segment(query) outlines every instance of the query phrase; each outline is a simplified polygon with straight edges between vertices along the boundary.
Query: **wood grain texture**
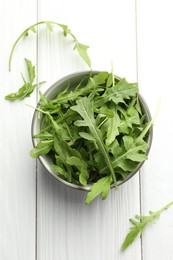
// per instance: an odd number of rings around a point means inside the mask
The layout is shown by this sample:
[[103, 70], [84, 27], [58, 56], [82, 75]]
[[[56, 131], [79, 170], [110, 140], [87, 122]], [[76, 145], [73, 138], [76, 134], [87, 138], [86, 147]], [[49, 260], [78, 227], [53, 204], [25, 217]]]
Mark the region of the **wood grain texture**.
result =
[[[154, 124], [154, 135], [152, 147], [147, 163], [144, 166], [141, 174], [142, 180], [142, 213], [147, 215], [149, 210], [156, 210], [173, 200], [173, 192], [172, 185], [173, 181], [172, 158], [173, 131], [172, 116], [172, 100], [173, 90], [171, 81], [173, 62], [173, 47], [172, 26], [173, 22], [172, 9], [172, 1], [159, 2], [157, 1], [142, 1], [138, 0], [138, 38], [139, 78], [139, 86], [149, 105], [153, 115], [156, 113], [159, 100], [161, 100], [159, 112]], [[173, 249], [172, 245], [173, 237], [173, 207], [165, 211], [155, 225], [150, 225], [145, 231], [143, 235], [143, 260], [162, 259], [173, 259]]]
[[[53, 260], [57, 259], [76, 260], [114, 260], [112, 259], [125, 260], [130, 259], [137, 260], [141, 259], [141, 253], [140, 240], [135, 241], [133, 248], [123, 253], [121, 251], [121, 245], [130, 225], [128, 219], [140, 211], [139, 194], [139, 181], [138, 174], [130, 181], [122, 186], [116, 193], [113, 189], [105, 202], [99, 198], [89, 206], [84, 205], [85, 193], [71, 189], [53, 180], [43, 169], [39, 163], [38, 168], [38, 225], [37, 240], [38, 260]], [[101, 1], [89, 1], [83, 6], [80, 0], [58, 2], [52, 1], [39, 1], [38, 8], [38, 20], [52, 20], [69, 25], [70, 29], [81, 42], [90, 45], [89, 53], [91, 57], [93, 69], [110, 71], [111, 67], [111, 60], [113, 61], [115, 73], [120, 76], [125, 76], [130, 81], [136, 81], [136, 48], [135, 1], [116, 1], [108, 0], [105, 7], [105, 2]], [[42, 91], [46, 90], [52, 84], [61, 77], [72, 72], [88, 69], [81, 59], [76, 53], [72, 51], [72, 42], [70, 38], [64, 39], [63, 34], [56, 29], [53, 34], [48, 31], [40, 30], [38, 41], [38, 70], [39, 80], [47, 79], [47, 83], [42, 87]]]
[[[25, 101], [11, 103], [4, 100], [4, 96], [9, 93], [16, 91], [22, 85], [21, 72], [25, 75], [26, 70], [24, 63], [24, 56], [36, 62], [36, 40], [31, 38], [28, 42], [22, 41], [16, 50], [12, 64], [12, 71], [8, 72], [8, 60], [12, 44], [22, 31], [31, 23], [36, 21], [36, 6], [35, 1], [22, 1], [18, 0], [14, 1], [1, 1], [0, 6], [0, 25], [1, 23], [0, 38], [1, 45], [0, 52], [0, 77], [1, 81], [0, 94], [0, 149], [1, 154], [0, 159], [0, 259], [5, 260], [24, 260], [22, 259], [33, 260], [35, 257], [35, 162], [29, 156], [29, 152], [32, 146], [31, 141], [31, 136], [30, 131], [32, 111], [25, 106], [25, 103], [33, 103], [35, 96]], [[33, 6], [35, 11], [33, 13]]]
[[100, 259], [102, 260], [107, 259], [140, 259], [140, 240], [134, 242], [133, 249], [122, 253], [120, 248], [129, 226], [128, 220], [129, 216], [133, 216], [139, 210], [138, 207], [139, 202], [138, 199], [139, 195], [134, 192], [136, 184], [138, 181], [136, 175], [131, 181], [120, 188], [118, 192], [112, 190], [108, 198], [104, 202], [99, 198], [94, 201], [91, 205], [87, 206], [84, 203], [86, 193], [70, 189], [52, 179], [40, 166], [39, 180], [38, 213], [38, 259], [63, 259], [80, 260], [81, 258], [85, 260]]
[[[172, 97], [173, 91], [171, 80], [173, 61], [173, 47], [172, 27], [173, 21], [171, 0], [162, 1], [122, 0], [93, 1], [89, 0], [85, 3], [78, 0], [48, 0], [15, 0], [7, 0], [0, 3], [0, 22], [1, 26], [0, 35], [0, 77], [1, 81], [0, 94], [0, 237], [0, 259], [5, 260], [131, 260], [173, 260], [173, 254], [173, 207], [163, 213], [155, 225], [151, 223], [143, 233], [142, 240], [138, 237], [134, 242], [125, 252], [121, 252], [121, 245], [129, 229], [129, 219], [140, 213], [147, 214], [149, 210], [156, 210], [173, 200], [173, 177], [171, 165], [172, 161], [173, 128], [172, 117]], [[33, 110], [24, 105], [28, 104], [35, 105], [38, 98], [38, 90], [44, 91], [63, 76], [76, 71], [88, 70], [87, 66], [73, 49], [73, 42], [70, 37], [64, 38], [61, 29], [55, 27], [53, 34], [44, 26], [40, 26], [37, 36], [32, 33], [20, 42], [14, 54], [11, 73], [8, 69], [8, 59], [12, 45], [17, 36], [28, 26], [42, 20], [51, 20], [69, 25], [71, 30], [80, 42], [90, 45], [89, 52], [92, 62], [92, 69], [111, 71], [111, 62], [113, 62], [115, 74], [132, 82], [138, 79], [140, 91], [146, 100], [153, 115], [157, 109], [158, 100], [161, 98], [160, 110], [154, 125], [154, 136], [149, 158], [140, 171], [140, 179], [138, 172], [131, 180], [119, 187], [118, 191], [112, 190], [106, 200], [102, 201], [100, 197], [88, 206], [84, 204], [86, 193], [69, 188], [51, 178], [39, 163], [29, 157], [29, 152], [32, 146], [30, 131]], [[23, 101], [11, 103], [4, 100], [4, 96], [10, 92], [15, 92], [22, 83], [21, 72], [25, 75], [26, 71], [24, 61], [25, 56], [37, 65], [37, 81], [47, 80], [31, 97]]]

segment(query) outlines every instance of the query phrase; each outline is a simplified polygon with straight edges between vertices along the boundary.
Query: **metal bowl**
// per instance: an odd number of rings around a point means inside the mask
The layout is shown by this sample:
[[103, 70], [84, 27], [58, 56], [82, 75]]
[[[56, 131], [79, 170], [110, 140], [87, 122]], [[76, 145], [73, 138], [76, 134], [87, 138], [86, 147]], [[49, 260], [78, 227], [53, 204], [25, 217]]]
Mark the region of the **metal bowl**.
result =
[[[85, 76], [94, 75], [98, 74], [101, 71], [81, 71], [83, 72], [78, 72], [70, 74], [62, 78], [57, 81], [44, 93], [45, 97], [49, 100], [54, 99], [57, 95], [59, 93], [66, 88], [68, 82], [69, 83], [71, 88], [81, 82], [81, 81]], [[51, 160], [47, 155], [38, 156], [41, 163], [50, 175], [55, 179], [66, 185], [75, 189], [83, 190], [88, 191], [90, 188], [92, 184], [88, 184], [87, 186], [82, 186], [74, 184], [64, 180], [60, 177], [52, 170], [50, 166], [51, 164]], [[32, 125], [31, 130], [33, 146], [35, 147], [39, 141], [39, 139], [32, 137], [41, 131], [40, 130], [40, 126], [41, 120], [39, 116], [38, 117], [38, 112], [35, 110], [32, 121]], [[146, 121], [150, 121], [152, 119], [151, 116], [150, 111], [147, 104], [142, 96], [139, 93], [139, 101], [143, 112], [146, 116]], [[144, 162], [140, 163], [139, 163], [135, 170], [129, 174], [126, 178], [122, 180], [117, 182], [118, 186], [124, 183], [132, 177], [140, 169]], [[148, 155], [151, 146], [153, 133], [153, 128], [151, 127], [147, 138], [147, 142], [149, 146], [146, 155]], [[119, 81], [120, 77], [115, 76]], [[111, 188], [115, 187], [112, 183]], [[39, 108], [39, 104], [38, 102], [38, 106]]]

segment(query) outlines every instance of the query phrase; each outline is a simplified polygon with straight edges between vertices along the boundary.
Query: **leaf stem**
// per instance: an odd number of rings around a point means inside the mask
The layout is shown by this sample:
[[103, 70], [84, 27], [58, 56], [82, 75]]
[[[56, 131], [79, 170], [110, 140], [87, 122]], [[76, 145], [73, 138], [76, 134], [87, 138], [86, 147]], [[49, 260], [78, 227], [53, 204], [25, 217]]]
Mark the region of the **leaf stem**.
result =
[[[41, 21], [39, 22], [38, 22], [30, 26], [22, 32], [18, 38], [16, 40], [13, 45], [10, 53], [8, 67], [9, 65], [9, 71], [11, 71], [11, 66], [13, 54], [17, 44], [18, 44], [18, 42], [23, 38], [21, 37], [27, 36], [29, 31], [31, 30], [32, 32], [36, 32], [35, 29], [35, 27], [37, 27], [42, 24], [47, 24], [48, 27], [49, 28], [48, 24], [49, 25], [55, 25], [61, 27], [63, 30], [65, 38], [66, 37], [68, 33], [70, 35], [76, 44], [78, 44], [79, 43], [77, 39], [74, 35], [70, 30], [67, 25], [66, 25], [51, 21]], [[90, 66], [90, 60], [88, 56], [88, 63], [85, 58], [83, 58], [88, 65]], [[79, 54], [81, 55], [80, 52]]]
[[11, 71], [11, 67], [12, 57], [16, 46], [23, 36], [27, 35], [28, 31], [32, 29], [31, 28], [40, 25], [38, 24], [42, 24], [45, 22], [39, 22], [37, 23], [36, 23], [33, 25], [24, 30], [16, 40], [15, 43], [14, 43], [10, 53], [9, 60], [9, 71]]
[[150, 211], [150, 214], [155, 217], [160, 215], [160, 213], [161, 213], [165, 210], [167, 210], [172, 204], [173, 206], [173, 201], [169, 203], [157, 211], [153, 212]]
[[138, 139], [143, 139], [147, 133], [154, 123], [158, 115], [160, 108], [160, 102], [162, 101], [159, 100], [155, 114], [153, 117], [154, 118], [150, 121], [148, 123], [146, 127], [137, 138]]
[[50, 116], [50, 113], [45, 111], [43, 111], [43, 110], [28, 104], [25, 105], [27, 106], [34, 109], [35, 110], [42, 113], [47, 115]]

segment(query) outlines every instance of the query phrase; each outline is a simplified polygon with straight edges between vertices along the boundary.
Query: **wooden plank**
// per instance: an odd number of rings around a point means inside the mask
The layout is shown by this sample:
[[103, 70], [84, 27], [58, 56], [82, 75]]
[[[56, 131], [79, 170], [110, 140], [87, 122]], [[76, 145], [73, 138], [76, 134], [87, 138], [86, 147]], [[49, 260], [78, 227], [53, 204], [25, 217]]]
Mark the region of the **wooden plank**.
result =
[[[68, 188], [52, 179], [43, 169], [39, 163], [38, 172], [38, 238], [37, 242], [38, 250], [38, 260], [56, 259], [85, 260], [103, 260], [107, 259], [111, 260], [115, 259], [128, 260], [130, 259], [137, 260], [141, 259], [141, 255], [140, 240], [136, 241], [131, 249], [123, 253], [121, 251], [121, 245], [125, 236], [128, 231], [129, 223], [128, 219], [140, 210], [139, 195], [139, 181], [138, 174], [127, 183], [120, 187], [118, 191], [112, 190], [108, 198], [104, 202], [99, 198], [88, 206], [84, 205], [85, 193]], [[79, 0], [69, 1], [66, 0], [57, 2], [50, 0], [49, 2], [45, 1], [39, 1], [38, 6], [38, 20], [51, 20], [69, 25], [70, 29], [76, 36], [80, 42], [90, 45], [89, 53], [91, 57], [93, 69], [102, 70], [111, 70], [111, 60], [113, 60], [115, 73], [120, 76], [125, 76], [130, 81], [136, 81], [136, 43], [135, 20], [135, 0], [130, 0], [117, 1], [109, 0], [107, 2], [93, 1], [88, 1], [84, 6]], [[52, 84], [61, 77], [72, 72], [88, 69], [76, 53], [72, 51], [72, 43], [71, 39], [64, 39], [62, 33], [58, 33], [56, 29], [54, 33], [40, 29], [38, 51], [38, 66], [39, 80], [47, 80], [47, 82], [42, 88], [43, 92]]]
[[32, 146], [31, 141], [31, 136], [30, 132], [31, 126], [32, 110], [25, 106], [25, 103], [34, 103], [35, 96], [24, 101], [11, 103], [4, 100], [4, 96], [9, 93], [16, 91], [22, 85], [21, 72], [25, 75], [26, 71], [24, 61], [24, 56], [36, 63], [36, 38], [31, 38], [28, 42], [22, 41], [15, 51], [12, 66], [12, 71], [8, 72], [8, 60], [12, 44], [19, 35], [27, 26], [36, 21], [36, 12], [33, 12], [33, 8], [37, 8], [34, 0], [28, 2], [19, 0], [13, 1], [1, 1], [0, 6], [0, 22], [1, 26], [0, 35], [1, 48], [0, 53], [0, 76], [1, 80], [0, 97], [0, 149], [1, 153], [0, 160], [0, 207], [1, 211], [0, 216], [0, 259], [8, 260], [9, 259], [17, 260], [24, 259], [31, 260], [35, 259], [35, 162], [30, 158], [29, 153]]
[[[147, 215], [149, 210], [156, 210], [173, 200], [173, 193], [172, 184], [173, 180], [172, 169], [172, 146], [173, 142], [172, 101], [173, 90], [171, 81], [173, 61], [173, 39], [171, 34], [173, 21], [172, 10], [172, 1], [142, 1], [138, 0], [138, 28], [139, 72], [139, 83], [141, 91], [146, 99], [153, 115], [156, 113], [159, 98], [161, 101], [160, 110], [154, 124], [154, 132], [152, 148], [149, 155], [149, 159], [145, 165], [141, 174], [142, 180], [142, 213]], [[151, 224], [145, 231], [143, 235], [143, 259], [149, 260], [156, 259], [173, 259], [173, 250], [172, 246], [173, 236], [173, 207], [164, 212], [155, 225]]]

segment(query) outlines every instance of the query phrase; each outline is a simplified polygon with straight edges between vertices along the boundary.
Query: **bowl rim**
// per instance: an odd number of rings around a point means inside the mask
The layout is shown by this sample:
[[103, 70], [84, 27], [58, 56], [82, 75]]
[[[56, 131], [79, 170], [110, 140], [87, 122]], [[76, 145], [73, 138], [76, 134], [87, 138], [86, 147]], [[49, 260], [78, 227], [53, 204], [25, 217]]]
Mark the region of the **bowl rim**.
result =
[[[89, 191], [91, 186], [93, 185], [93, 183], [89, 184], [86, 186], [79, 185], [71, 183], [63, 179], [58, 175], [52, 171], [45, 159], [47, 155], [42, 155], [37, 158], [48, 174], [54, 179], [74, 189], [85, 191]], [[68, 74], [64, 76], [59, 79], [48, 88], [44, 93], [45, 96], [49, 95], [52, 91], [53, 91], [60, 85], [66, 81], [68, 81], [74, 78], [75, 77], [81, 76], [85, 76], [91, 74], [97, 74], [101, 72], [105, 72], [107, 71], [92, 70], [89, 70], [85, 71], [81, 71]], [[34, 133], [35, 127], [37, 120], [38, 111], [36, 110], [35, 110], [32, 118], [31, 127], [31, 135], [33, 147], [35, 147], [38, 142], [37, 143], [37, 138], [32, 137], [37, 133]], [[128, 174], [125, 179], [118, 181], [117, 182], [118, 187], [119, 186], [123, 184], [133, 177], [139, 170], [143, 165], [146, 162], [144, 161], [140, 163], [139, 163], [135, 169], [135, 170]], [[151, 113], [149, 109], [148, 105], [143, 97], [139, 92], [138, 94], [140, 102], [140, 103], [143, 109], [145, 109], [145, 113], [148, 121], [152, 120]], [[150, 127], [150, 128], [147, 142], [149, 147], [148, 148], [146, 153], [146, 157], [149, 153], [151, 148], [153, 137], [153, 126]], [[122, 79], [118, 76], [115, 75], [113, 76], [119, 80]], [[114, 184], [111, 184], [111, 188], [115, 188]], [[39, 99], [37, 103], [37, 109], [39, 106]]]

